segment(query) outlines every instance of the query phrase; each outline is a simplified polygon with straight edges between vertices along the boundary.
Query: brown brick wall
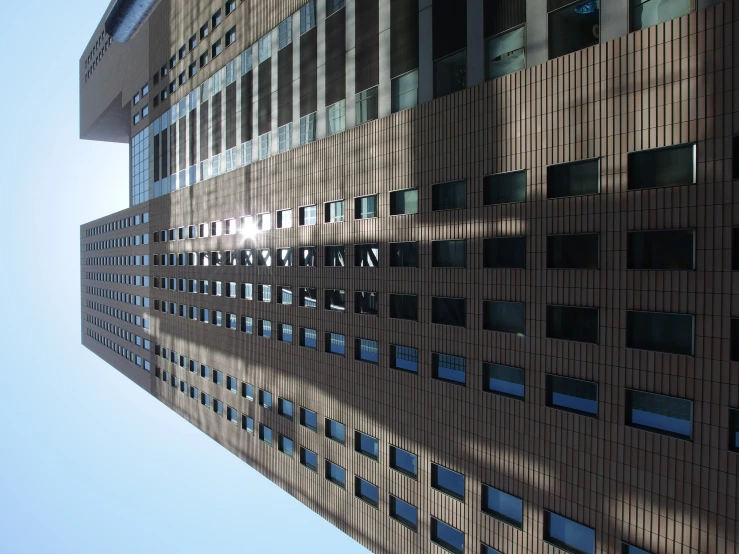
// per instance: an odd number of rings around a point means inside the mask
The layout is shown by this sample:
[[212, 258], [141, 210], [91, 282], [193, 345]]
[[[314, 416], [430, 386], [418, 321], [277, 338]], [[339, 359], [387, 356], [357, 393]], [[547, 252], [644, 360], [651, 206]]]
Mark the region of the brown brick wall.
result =
[[[734, 552], [737, 548], [737, 455], [727, 451], [728, 409], [739, 407], [738, 373], [729, 358], [729, 319], [739, 314], [732, 297], [736, 278], [730, 271], [731, 227], [739, 223], [731, 176], [731, 137], [735, 132], [735, 2], [728, 2], [458, 93], [263, 161], [150, 202], [152, 231], [269, 211], [293, 208], [294, 228], [268, 231], [257, 238], [262, 247], [318, 245], [319, 268], [294, 267], [150, 267], [152, 275], [293, 286], [294, 306], [154, 290], [150, 297], [230, 312], [294, 325], [293, 345], [152, 311], [152, 341], [274, 393], [275, 411], [269, 412], [158, 358], [153, 363], [185, 380], [275, 431], [275, 445], [271, 448], [161, 381], [152, 382], [153, 394], [230, 450], [361, 543], [376, 552], [442, 552], [429, 541], [430, 516], [437, 517], [465, 532], [466, 553], [478, 553], [481, 541], [507, 554], [557, 551], [543, 542], [543, 510], [550, 510], [597, 529], [597, 552], [618, 554], [623, 540], [655, 553]], [[627, 152], [693, 141], [697, 142], [697, 185], [640, 191], [627, 191]], [[696, 271], [627, 271], [625, 234], [631, 230], [689, 228], [696, 230]], [[625, 349], [626, 309], [695, 314], [695, 357]], [[693, 399], [693, 439], [687, 442], [624, 426], [626, 388]], [[601, 194], [575, 198], [546, 200], [546, 165], [593, 157], [601, 158]], [[601, 270], [546, 270], [546, 235], [570, 232], [600, 232]], [[545, 407], [544, 379], [547, 372], [599, 382], [600, 417], [591, 419]], [[548, 303], [600, 308], [599, 345], [545, 339], [545, 313]], [[527, 168], [527, 202], [483, 208], [481, 183], [486, 174]], [[483, 299], [526, 301], [526, 336], [520, 337], [481, 330]], [[526, 270], [482, 269], [482, 238], [527, 235]], [[497, 362], [526, 369], [526, 399], [522, 402], [482, 392], [482, 362]], [[524, 527], [520, 531], [480, 512], [482, 482], [524, 499]], [[466, 178], [468, 209], [439, 213], [431, 212], [431, 184]], [[463, 329], [431, 324], [431, 296], [466, 297], [468, 325]], [[467, 269], [431, 269], [430, 240], [467, 239]], [[431, 351], [466, 357], [466, 388], [431, 379]], [[432, 461], [465, 474], [467, 499], [463, 504], [429, 487]], [[241, 249], [244, 237], [230, 236], [150, 245], [152, 253]], [[388, 268], [387, 242], [421, 240], [421, 269]], [[419, 294], [419, 322], [403, 322], [388, 318], [389, 292]], [[419, 215], [389, 217], [389, 190], [419, 187]], [[419, 348], [419, 375], [410, 375], [388, 368], [390, 343]], [[419, 479], [414, 481], [388, 468], [389, 445], [399, 446], [419, 455]], [[388, 493], [418, 506], [419, 528], [415, 534], [388, 517]], [[353, 268], [353, 244], [380, 242], [381, 268]], [[380, 317], [353, 314], [353, 291], [380, 291]], [[354, 197], [379, 193], [380, 218], [354, 222]], [[380, 438], [380, 462], [374, 462], [354, 452], [354, 430]], [[378, 511], [354, 497], [355, 474], [380, 486]], [[380, 341], [379, 366], [354, 360], [354, 338]], [[323, 268], [322, 244], [346, 244], [350, 267]], [[338, 332], [347, 336], [346, 359], [323, 353], [324, 332]], [[323, 311], [323, 293], [333, 287], [347, 290], [346, 313]], [[345, 199], [346, 222], [322, 225], [324, 201]], [[347, 470], [347, 491], [342, 491], [322, 477], [325, 458]], [[322, 436], [325, 416], [347, 425], [346, 448]], [[318, 309], [297, 308], [297, 288], [303, 286], [319, 288]], [[320, 347], [314, 352], [297, 346], [299, 327], [317, 328]], [[319, 453], [319, 475], [308, 472], [297, 460], [299, 445]], [[318, 204], [318, 226], [297, 228], [299, 205]], [[301, 404], [320, 414], [317, 435], [297, 424]], [[291, 460], [276, 451], [277, 431], [295, 440], [296, 457]], [[290, 423], [276, 414], [278, 396], [294, 402], [296, 418]]]

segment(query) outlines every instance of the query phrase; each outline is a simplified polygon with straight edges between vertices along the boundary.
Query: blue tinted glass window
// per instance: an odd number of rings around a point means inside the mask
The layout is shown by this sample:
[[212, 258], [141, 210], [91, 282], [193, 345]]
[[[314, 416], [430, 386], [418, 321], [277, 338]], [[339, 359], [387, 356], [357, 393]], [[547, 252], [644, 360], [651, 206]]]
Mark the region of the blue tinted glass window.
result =
[[379, 487], [358, 477], [355, 480], [355, 492], [356, 496], [376, 507], [379, 502]]
[[337, 441], [341, 443], [345, 443], [345, 425], [327, 418], [325, 428], [325, 433], [326, 437], [330, 438]]
[[739, 410], [730, 410], [730, 449], [734, 451], [739, 451]]
[[417, 373], [418, 371], [418, 349], [396, 345], [392, 345], [392, 367], [396, 369]]
[[390, 516], [413, 529], [416, 530], [417, 526], [417, 508], [414, 506], [394, 496], [390, 496]]
[[345, 355], [345, 339], [344, 335], [333, 333], [327, 333], [326, 337], [327, 341], [326, 347], [328, 352], [341, 355]]
[[623, 545], [622, 554], [651, 554], [645, 550], [624, 543]]
[[390, 466], [395, 469], [414, 477], [417, 477], [417, 456], [409, 452], [399, 448], [392, 446], [390, 448]]
[[497, 550], [493, 549], [493, 548], [483, 544], [481, 548], [481, 554], [502, 554]]
[[439, 520], [432, 518], [431, 523], [431, 540], [454, 553], [464, 554], [464, 534], [457, 529]]
[[378, 363], [379, 359], [379, 348], [378, 343], [379, 342], [365, 339], [358, 339], [359, 346], [358, 353], [361, 360], [373, 363]]
[[597, 383], [551, 375], [547, 375], [546, 379], [547, 395], [547, 406], [554, 407], [586, 415], [596, 416], [598, 412], [598, 387]]
[[278, 449], [282, 452], [291, 457], [293, 456], [293, 441], [286, 437], [280, 434], [278, 444]]
[[443, 354], [434, 353], [432, 357], [434, 373], [434, 378], [445, 381], [461, 384], [465, 384], [466, 380], [466, 360], [461, 357]]
[[522, 499], [516, 497], [489, 486], [483, 484], [483, 511], [492, 516], [520, 528], [523, 521], [523, 503]]
[[318, 457], [316, 453], [312, 451], [305, 448], [301, 448], [301, 464], [317, 472], [318, 462]]
[[594, 554], [595, 550], [595, 530], [551, 512], [545, 512], [545, 540], [555, 545], [570, 551], [574, 550], [586, 554]]
[[266, 409], [272, 409], [272, 393], [265, 391], [259, 391], [260, 396], [259, 401], [260, 405]]
[[326, 478], [330, 481], [342, 487], [345, 487], [345, 482], [346, 474], [345, 469], [327, 460], [326, 463]]
[[360, 432], [356, 432], [355, 437], [355, 447], [356, 451], [361, 453], [374, 459], [378, 459], [379, 455], [379, 441], [376, 439]]
[[313, 430], [317, 430], [317, 413], [311, 410], [305, 408], [301, 408], [301, 425], [309, 428]]
[[484, 382], [483, 386], [486, 391], [518, 398], [524, 398], [525, 394], [524, 375], [524, 369], [512, 367], [499, 364], [483, 363], [484, 377]]
[[271, 445], [272, 443], [272, 429], [262, 424], [260, 424], [259, 433], [259, 438], [263, 441]]
[[254, 430], [254, 419], [248, 416], [244, 415], [242, 417], [242, 429], [243, 429], [249, 433], [253, 434]]
[[432, 464], [432, 487], [451, 495], [461, 500], [464, 500], [465, 494], [465, 478], [462, 474], [436, 464]]
[[284, 399], [279, 399], [279, 414], [287, 418], [292, 419], [293, 417], [293, 403]]
[[308, 347], [313, 349], [317, 349], [317, 334], [315, 329], [310, 329], [306, 328], [302, 330], [302, 346]]
[[663, 395], [632, 390], [627, 392], [627, 425], [630, 425], [683, 438], [690, 438], [692, 426], [692, 401]]

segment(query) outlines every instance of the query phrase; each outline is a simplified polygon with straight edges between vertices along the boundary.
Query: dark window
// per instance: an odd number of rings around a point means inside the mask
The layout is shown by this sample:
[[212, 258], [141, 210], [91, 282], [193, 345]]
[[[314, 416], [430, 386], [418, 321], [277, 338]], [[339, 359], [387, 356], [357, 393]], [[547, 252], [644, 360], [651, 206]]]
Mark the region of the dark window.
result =
[[208, 22], [201, 27], [200, 32], [200, 38], [201, 40], [208, 36], [209, 32], [209, 27]]
[[598, 343], [599, 337], [599, 316], [597, 308], [593, 308], [547, 305], [546, 333], [547, 338], [585, 342]]
[[466, 382], [466, 362], [465, 358], [444, 354], [432, 353], [432, 366], [434, 379], [464, 385]]
[[313, 288], [309, 288], [301, 287], [299, 290], [299, 305], [303, 307], [312, 308], [317, 308], [317, 289]]
[[364, 501], [377, 508], [379, 501], [379, 487], [369, 482], [358, 477], [355, 477], [355, 495]]
[[312, 267], [316, 266], [317, 252], [316, 247], [312, 246], [310, 247], [304, 247], [299, 249], [299, 265], [302, 267]]
[[325, 212], [325, 223], [338, 222], [343, 222], [345, 217], [344, 208], [344, 200], [329, 202], [324, 204]]
[[326, 5], [326, 16], [327, 18], [345, 6], [345, 0], [327, 0]]
[[455, 554], [464, 554], [464, 533], [461, 531], [433, 517], [431, 519], [431, 541], [439, 545]]
[[547, 406], [577, 413], [582, 415], [597, 416], [598, 412], [598, 384], [593, 382], [552, 375], [546, 375], [546, 400]]
[[418, 214], [418, 189], [409, 189], [390, 192], [390, 215], [403, 215]]
[[212, 27], [214, 28], [218, 26], [221, 23], [222, 19], [221, 11], [220, 9], [216, 11], [212, 17]]
[[519, 498], [506, 493], [498, 489], [482, 484], [482, 511], [495, 518], [499, 519], [516, 527], [521, 528], [523, 523], [523, 501]]
[[553, 269], [599, 269], [599, 234], [569, 234], [567, 235], [551, 235], [547, 237], [547, 267]]
[[483, 328], [487, 330], [519, 334], [524, 336], [526, 323], [526, 306], [524, 302], [483, 301]]
[[487, 363], [483, 363], [483, 370], [484, 374], [483, 387], [485, 391], [521, 399], [525, 397], [525, 373], [523, 369], [499, 364]]
[[317, 413], [304, 407], [300, 407], [300, 424], [314, 431], [317, 431]]
[[462, 209], [466, 208], [466, 180], [457, 181], [437, 184], [432, 186], [432, 210], [436, 211]]
[[346, 473], [345, 469], [338, 465], [327, 460], [326, 459], [325, 466], [325, 475], [326, 479], [339, 486], [345, 489], [346, 481]]
[[325, 421], [325, 436], [342, 444], [345, 444], [346, 436], [346, 429], [345, 425], [336, 421], [326, 418]]
[[414, 295], [389, 294], [390, 314], [390, 318], [403, 319], [418, 321], [418, 297]]
[[448, 468], [432, 463], [431, 468], [431, 484], [432, 488], [442, 491], [464, 502], [465, 496], [465, 476]]
[[414, 348], [396, 345], [391, 345], [391, 368], [414, 373], [418, 373], [418, 350]]
[[483, 244], [483, 264], [485, 268], [525, 268], [526, 264], [526, 237], [504, 237], [502, 238], [494, 238], [484, 239]]
[[357, 291], [359, 292], [355, 292], [355, 313], [366, 315], [378, 315], [379, 305], [379, 293], [374, 292]]
[[466, 300], [462, 298], [432, 297], [432, 322], [438, 324], [466, 327]]
[[729, 409], [730, 425], [730, 439], [729, 446], [730, 450], [735, 452], [739, 452], [739, 410], [735, 409]]
[[416, 455], [394, 446], [390, 446], [389, 454], [390, 456], [390, 467], [407, 475], [416, 478], [418, 473], [417, 458]]
[[434, 97], [437, 98], [462, 90], [466, 87], [466, 67], [467, 63], [466, 56], [466, 50], [463, 49], [457, 52], [436, 60], [434, 60]]
[[632, 152], [628, 156], [628, 190], [634, 190], [695, 184], [695, 161], [696, 145], [691, 143], [683, 145]]
[[333, 311], [345, 311], [345, 291], [343, 290], [327, 289], [325, 295], [325, 309]]
[[732, 140], [733, 168], [732, 176], [734, 180], [739, 179], [739, 136], [735, 136]]
[[599, 181], [600, 165], [598, 159], [588, 160], [547, 166], [547, 198], [555, 198], [594, 194], [599, 193]]
[[652, 393], [632, 390], [626, 390], [626, 425], [679, 438], [690, 439], [692, 432], [692, 401], [685, 399]]
[[366, 219], [378, 217], [378, 196], [376, 195], [361, 197], [355, 199], [355, 219]]
[[346, 266], [346, 262], [345, 247], [342, 245], [333, 245], [331, 246], [325, 246], [325, 266], [332, 267], [342, 267]]
[[396, 520], [415, 531], [417, 530], [417, 508], [414, 506], [396, 497], [391, 495], [389, 509], [390, 517]]
[[254, 398], [254, 392], [253, 385], [246, 383], [242, 383], [242, 395], [243, 397], [248, 399], [249, 400], [253, 400]]
[[642, 349], [675, 354], [693, 355], [694, 329], [694, 322], [693, 315], [669, 313], [640, 311], [627, 311], [626, 347], [631, 348]]
[[544, 540], [549, 543], [568, 552], [575, 554], [595, 554], [595, 530], [551, 512], [544, 511]]
[[390, 267], [418, 267], [419, 251], [419, 247], [418, 242], [400, 242], [398, 243], [390, 243], [389, 245]]
[[448, 240], [444, 241], [432, 241], [432, 267], [449, 268], [464, 268], [466, 265], [466, 241], [462, 240]]
[[730, 341], [731, 345], [730, 352], [730, 357], [731, 361], [739, 361], [739, 319], [732, 318], [730, 325], [730, 334], [731, 332]]
[[694, 269], [694, 232], [690, 230], [681, 230], [671, 231], [636, 231], [628, 233], [627, 257], [628, 269], [645, 270], [689, 270]]
[[354, 265], [364, 267], [379, 267], [379, 244], [376, 243], [372, 244], [361, 244], [355, 245], [355, 254]]
[[355, 434], [355, 450], [360, 453], [373, 459], [378, 461], [379, 455], [379, 443], [378, 439], [357, 431]]
[[570, 4], [565, 7], [549, 13], [548, 37], [549, 41], [549, 58], [553, 59], [595, 45], [599, 43], [599, 28], [600, 18], [598, 2], [591, 0], [582, 0], [582, 1]]
[[483, 201], [484, 205], [493, 205], [522, 202], [526, 202], [526, 170], [517, 171], [486, 176], [483, 181]]
[[306, 467], [314, 471], [317, 471], [318, 465], [318, 457], [316, 453], [301, 446], [300, 453], [300, 463]]

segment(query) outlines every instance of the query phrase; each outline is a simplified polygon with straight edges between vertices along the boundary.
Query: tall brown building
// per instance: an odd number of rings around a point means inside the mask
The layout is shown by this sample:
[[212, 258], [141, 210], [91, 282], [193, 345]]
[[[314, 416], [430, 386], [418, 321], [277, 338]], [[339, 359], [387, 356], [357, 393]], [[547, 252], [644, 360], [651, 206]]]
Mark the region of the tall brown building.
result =
[[118, 1], [111, 4], [80, 61], [81, 138], [131, 143], [130, 207], [81, 227], [82, 342], [89, 349], [291, 494], [375, 553], [486, 553], [737, 554], [738, 547], [739, 313], [739, 178], [739, 0], [320, 0]]

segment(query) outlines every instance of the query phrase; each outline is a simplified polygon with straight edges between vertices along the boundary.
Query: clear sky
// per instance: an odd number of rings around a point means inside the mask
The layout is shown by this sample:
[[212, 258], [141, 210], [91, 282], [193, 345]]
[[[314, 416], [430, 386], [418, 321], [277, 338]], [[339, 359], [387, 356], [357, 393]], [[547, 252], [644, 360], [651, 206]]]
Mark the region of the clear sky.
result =
[[185, 553], [195, 552], [250, 553], [353, 554], [367, 551], [97, 358], [80, 346], [80, 301], [79, 224], [127, 207], [128, 147], [78, 140], [78, 59], [106, 6], [108, 0], [77, 0], [70, 2], [39, 0], [33, 2], [5, 3], [3, 13], [12, 18], [0, 34], [3, 82], [0, 88], [0, 212], [4, 249], [0, 261], [0, 305], [3, 311], [0, 339], [3, 354], [0, 369], [0, 552], [4, 554], [29, 553]]

